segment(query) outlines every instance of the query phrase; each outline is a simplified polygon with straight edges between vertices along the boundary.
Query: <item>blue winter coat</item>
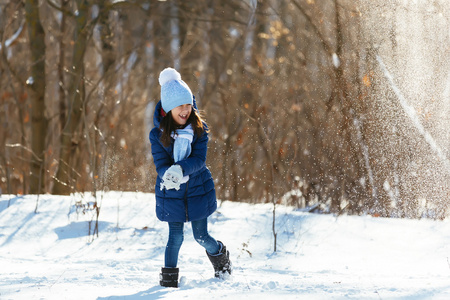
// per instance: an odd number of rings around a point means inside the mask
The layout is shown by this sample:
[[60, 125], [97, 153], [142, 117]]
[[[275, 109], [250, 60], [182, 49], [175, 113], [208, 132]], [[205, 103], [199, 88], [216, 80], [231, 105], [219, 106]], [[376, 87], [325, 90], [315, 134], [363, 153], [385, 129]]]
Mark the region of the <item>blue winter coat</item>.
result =
[[[156, 213], [159, 220], [170, 222], [181, 222], [194, 221], [206, 218], [216, 210], [217, 206], [216, 196], [214, 184], [211, 173], [206, 166], [206, 160], [208, 137], [206, 132], [200, 137], [195, 135], [191, 145], [192, 151], [189, 157], [176, 163], [182, 167], [184, 177], [189, 174], [189, 181], [181, 185], [179, 190], [171, 189], [160, 189], [161, 180], [166, 170], [175, 163], [173, 157], [173, 138], [170, 147], [164, 147], [160, 141], [161, 133], [159, 126], [162, 119], [161, 112], [161, 101], [156, 105], [153, 122], [155, 127], [151, 131], [149, 136], [151, 144], [151, 148], [154, 162], [158, 176], [157, 176], [155, 189], [156, 201]], [[197, 109], [195, 99], [194, 100], [194, 108]]]

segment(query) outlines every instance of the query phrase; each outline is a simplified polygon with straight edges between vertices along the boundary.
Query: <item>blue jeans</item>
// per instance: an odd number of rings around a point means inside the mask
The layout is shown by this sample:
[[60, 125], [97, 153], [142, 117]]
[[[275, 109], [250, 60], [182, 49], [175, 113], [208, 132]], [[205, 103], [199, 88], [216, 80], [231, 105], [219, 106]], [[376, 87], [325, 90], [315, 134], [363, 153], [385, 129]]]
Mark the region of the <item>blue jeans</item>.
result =
[[[184, 222], [169, 222], [169, 237], [166, 248], [165, 253], [165, 267], [169, 268], [173, 268], [177, 266], [178, 257], [179, 251], [184, 239], [183, 232]], [[200, 220], [191, 222], [192, 226], [193, 234], [196, 241], [210, 254], [216, 254], [220, 251], [220, 246], [214, 238], [210, 236], [207, 230], [207, 218]]]

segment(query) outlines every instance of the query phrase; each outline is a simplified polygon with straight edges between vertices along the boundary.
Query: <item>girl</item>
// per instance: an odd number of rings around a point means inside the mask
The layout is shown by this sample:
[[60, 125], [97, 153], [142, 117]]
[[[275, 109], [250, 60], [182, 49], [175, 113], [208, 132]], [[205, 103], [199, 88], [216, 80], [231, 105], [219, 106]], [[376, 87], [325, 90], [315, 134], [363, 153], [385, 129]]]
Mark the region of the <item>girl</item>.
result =
[[206, 158], [208, 138], [208, 129], [206, 124], [201, 118], [197, 110], [195, 99], [191, 91], [178, 72], [171, 68], [166, 68], [160, 73], [159, 80], [161, 87], [161, 101], [157, 104], [154, 115], [154, 127], [150, 133], [150, 139], [153, 158], [157, 173], [155, 192], [156, 198], [156, 213], [159, 220], [168, 222], [169, 230], [169, 236], [165, 252], [165, 265], [161, 270], [160, 279], [160, 285], [167, 287], [178, 287], [178, 270], [177, 265], [179, 250], [183, 241], [183, 230], [184, 222], [191, 222], [194, 238], [203, 247], [215, 270], [215, 277], [222, 278], [226, 273], [231, 274], [231, 263], [229, 259], [229, 253], [224, 245], [209, 235], [207, 228], [207, 218], [216, 210], [217, 206], [214, 183], [210, 172], [206, 165]]

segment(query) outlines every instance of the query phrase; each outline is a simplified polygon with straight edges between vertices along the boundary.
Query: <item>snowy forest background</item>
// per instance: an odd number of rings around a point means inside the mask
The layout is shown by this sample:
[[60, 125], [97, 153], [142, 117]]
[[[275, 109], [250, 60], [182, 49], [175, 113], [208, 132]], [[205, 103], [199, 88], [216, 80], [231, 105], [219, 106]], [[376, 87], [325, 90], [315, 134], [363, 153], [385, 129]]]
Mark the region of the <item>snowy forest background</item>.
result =
[[212, 170], [220, 200], [281, 203], [298, 207], [313, 206], [323, 212], [414, 218], [427, 217], [442, 219], [448, 216], [450, 195], [450, 70], [450, 5], [444, 0], [425, 1], [319, 0], [133, 1], [61, 0], [0, 0], [0, 189], [7, 194], [66, 194], [114, 190], [152, 192], [156, 177], [147, 136], [152, 126], [152, 112], [159, 98], [158, 74], [164, 68], [170, 66], [177, 68], [194, 93], [211, 130], [207, 165]]

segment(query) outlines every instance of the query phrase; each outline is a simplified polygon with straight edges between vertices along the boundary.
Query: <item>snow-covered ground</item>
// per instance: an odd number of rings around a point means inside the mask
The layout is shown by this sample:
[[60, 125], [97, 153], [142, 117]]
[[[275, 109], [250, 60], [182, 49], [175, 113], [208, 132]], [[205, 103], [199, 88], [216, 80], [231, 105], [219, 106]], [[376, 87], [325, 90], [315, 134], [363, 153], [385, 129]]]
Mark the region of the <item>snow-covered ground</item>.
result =
[[87, 216], [70, 210], [76, 199], [82, 198], [41, 195], [39, 199], [38, 212], [34, 213], [37, 196], [16, 197], [7, 195], [0, 196], [0, 299], [260, 299], [450, 299], [450, 223], [446, 221], [387, 219], [367, 217], [320, 215], [307, 213], [281, 206], [277, 207], [277, 219], [278, 245], [277, 252], [273, 252], [272, 219], [272, 206], [224, 202], [215, 214], [210, 217], [209, 226], [211, 235], [225, 243], [230, 251], [234, 270], [232, 277], [225, 281], [213, 278], [213, 270], [203, 250], [193, 239], [190, 225], [185, 226], [185, 241], [181, 249], [179, 263], [181, 280], [180, 289], [159, 287], [159, 272], [163, 262], [164, 250], [168, 232], [167, 224], [157, 221], [154, 211], [155, 202], [153, 194], [109, 192], [98, 198], [101, 204], [99, 237], [91, 241], [88, 232]]

